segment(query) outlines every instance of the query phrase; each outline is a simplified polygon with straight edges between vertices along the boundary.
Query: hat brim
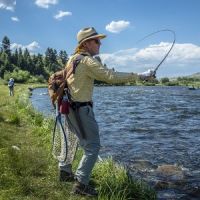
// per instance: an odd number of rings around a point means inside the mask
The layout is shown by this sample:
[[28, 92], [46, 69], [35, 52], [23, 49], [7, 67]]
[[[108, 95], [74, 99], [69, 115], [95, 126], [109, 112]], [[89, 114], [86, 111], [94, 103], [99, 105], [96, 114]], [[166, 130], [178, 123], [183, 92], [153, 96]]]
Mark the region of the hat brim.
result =
[[94, 38], [103, 39], [107, 36], [104, 34], [99, 34], [86, 38], [79, 43], [78, 46], [79, 46], [84, 42], [88, 40], [94, 39], [96, 39]]

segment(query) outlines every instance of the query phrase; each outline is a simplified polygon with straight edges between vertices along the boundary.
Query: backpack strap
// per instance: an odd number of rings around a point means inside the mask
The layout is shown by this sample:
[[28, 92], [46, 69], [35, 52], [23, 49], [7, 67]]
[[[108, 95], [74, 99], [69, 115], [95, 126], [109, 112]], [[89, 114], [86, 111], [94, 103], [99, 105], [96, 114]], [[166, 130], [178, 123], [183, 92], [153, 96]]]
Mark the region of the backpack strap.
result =
[[63, 71], [63, 77], [65, 77], [65, 79], [61, 89], [62, 93], [64, 90], [64, 88], [68, 88], [67, 89], [66, 91], [69, 99], [71, 102], [71, 97], [70, 92], [67, 85], [67, 79], [73, 74], [75, 74], [76, 67], [77, 67], [83, 57], [87, 55], [81, 54], [80, 54], [77, 56], [76, 57], [70, 64], [68, 72], [66, 67]]
[[76, 67], [77, 67], [83, 57], [87, 55], [81, 54], [80, 54], [70, 63], [70, 67], [68, 72], [66, 68], [64, 69], [66, 70], [64, 70], [66, 74], [65, 78], [66, 77], [65, 81], [66, 80], [67, 82], [67, 79], [72, 75], [70, 74], [75, 74]]

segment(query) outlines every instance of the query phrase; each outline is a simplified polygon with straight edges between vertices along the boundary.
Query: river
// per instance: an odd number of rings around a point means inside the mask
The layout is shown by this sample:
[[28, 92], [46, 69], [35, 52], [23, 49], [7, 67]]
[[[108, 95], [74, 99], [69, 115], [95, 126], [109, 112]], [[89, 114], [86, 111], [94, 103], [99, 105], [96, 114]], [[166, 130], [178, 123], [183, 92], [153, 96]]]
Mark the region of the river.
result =
[[[153, 187], [158, 191], [158, 199], [186, 199], [195, 200], [200, 199], [200, 90], [190, 90], [186, 87], [167, 87], [119, 86], [117, 87], [95, 87], [93, 100], [95, 113], [100, 128], [101, 142], [102, 147], [100, 154], [103, 157], [111, 156], [117, 161], [122, 163], [128, 167], [133, 177], [147, 181]], [[53, 111], [46, 88], [39, 88], [32, 91], [31, 102], [35, 108], [46, 115], [52, 115]]]

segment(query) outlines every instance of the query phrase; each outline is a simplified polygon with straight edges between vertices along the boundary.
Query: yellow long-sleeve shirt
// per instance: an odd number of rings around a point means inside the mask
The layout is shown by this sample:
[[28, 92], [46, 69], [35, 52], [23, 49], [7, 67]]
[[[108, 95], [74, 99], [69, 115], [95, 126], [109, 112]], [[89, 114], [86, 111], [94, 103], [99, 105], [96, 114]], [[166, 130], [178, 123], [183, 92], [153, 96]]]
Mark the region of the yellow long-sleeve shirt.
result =
[[[103, 81], [109, 83], [122, 83], [132, 81], [138, 78], [138, 75], [133, 73], [116, 72], [110, 69], [109, 69], [96, 59], [92, 57], [88, 52], [87, 55], [82, 58], [80, 62], [76, 68], [75, 73], [70, 75], [67, 81], [71, 96], [73, 101], [81, 102], [85, 102], [92, 101], [93, 90], [94, 86], [94, 81], [95, 79], [101, 81]], [[70, 63], [75, 59], [78, 54], [74, 54], [70, 59], [67, 65], [67, 70], [70, 70]]]

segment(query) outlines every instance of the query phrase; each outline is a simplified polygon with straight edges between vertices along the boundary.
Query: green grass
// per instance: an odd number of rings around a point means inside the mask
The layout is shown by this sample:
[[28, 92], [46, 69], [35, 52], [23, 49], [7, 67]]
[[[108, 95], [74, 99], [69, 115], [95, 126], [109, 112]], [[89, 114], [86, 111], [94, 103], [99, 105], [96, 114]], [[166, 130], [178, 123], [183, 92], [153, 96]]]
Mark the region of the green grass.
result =
[[[28, 87], [36, 87], [31, 85], [17, 85], [15, 88], [15, 97], [8, 97], [8, 88], [0, 82], [0, 89], [1, 93], [0, 98], [0, 200], [60, 200], [64, 199], [71, 200], [77, 200], [82, 199], [84, 200], [96, 198], [82, 197], [70, 194], [72, 186], [72, 183], [60, 183], [58, 180], [58, 171], [57, 162], [52, 158], [51, 151], [51, 131], [53, 127], [53, 123], [52, 119], [46, 119], [39, 113], [38, 113], [33, 109], [28, 100], [29, 95], [28, 91]], [[113, 162], [110, 158], [101, 162], [97, 163], [93, 171], [92, 178], [99, 192], [99, 197], [97, 198], [103, 200], [110, 199], [117, 200], [128, 199], [147, 200], [156, 199], [156, 195], [154, 191], [150, 189], [147, 185], [138, 181], [133, 181], [127, 174], [125, 168]], [[82, 153], [80, 150], [77, 154], [73, 167], [75, 169]]]
[[154, 191], [149, 188], [151, 187], [149, 187], [140, 181], [133, 180], [133, 179], [128, 173], [124, 166], [121, 165], [116, 163], [111, 159], [113, 158], [109, 158], [105, 160], [104, 160], [96, 165], [93, 172], [93, 176], [95, 177], [96, 183], [99, 187], [99, 197], [102, 199], [112, 200], [131, 199], [156, 199], [156, 196]]

